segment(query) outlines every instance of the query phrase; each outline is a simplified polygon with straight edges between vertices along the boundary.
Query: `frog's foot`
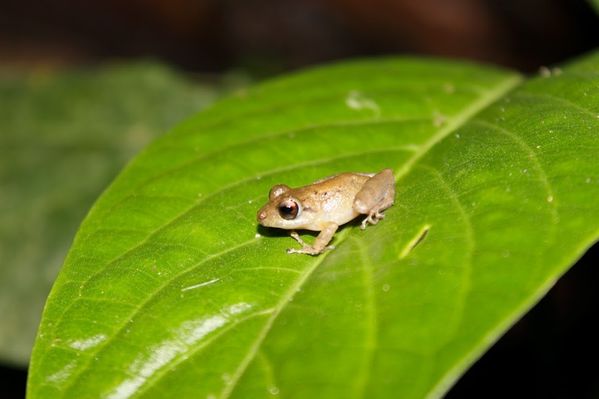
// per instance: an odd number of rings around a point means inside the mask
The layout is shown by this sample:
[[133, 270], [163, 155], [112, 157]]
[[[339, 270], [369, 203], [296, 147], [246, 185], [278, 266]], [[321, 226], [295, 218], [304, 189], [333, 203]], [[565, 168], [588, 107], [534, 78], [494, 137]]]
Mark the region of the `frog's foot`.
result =
[[364, 230], [367, 226], [369, 224], [375, 225], [376, 224], [386, 216], [378, 210], [377, 211], [373, 211], [369, 213], [367, 217], [362, 221], [361, 225], [361, 229]]
[[297, 253], [303, 254], [316, 255], [324, 251], [324, 249], [319, 251], [317, 249], [303, 241], [299, 235], [296, 231], [291, 231], [290, 236], [298, 242], [302, 247], [301, 249], [296, 249], [290, 248], [286, 251], [288, 254]]
[[313, 246], [306, 243], [300, 238], [298, 233], [294, 231], [290, 232], [291, 237], [298, 241], [302, 247], [301, 249], [287, 249], [287, 254], [297, 253], [302, 254], [317, 255], [322, 253], [327, 250], [331, 250], [336, 247], [332, 245], [325, 245], [330, 242], [332, 237], [337, 229], [338, 226], [334, 224], [330, 224], [321, 231], [315, 242]]
[[335, 248], [335, 246], [328, 246], [322, 249], [317, 249], [312, 246], [308, 245], [304, 245], [301, 249], [296, 249], [290, 248], [285, 251], [289, 254], [299, 254], [318, 255], [328, 250], [336, 249]]

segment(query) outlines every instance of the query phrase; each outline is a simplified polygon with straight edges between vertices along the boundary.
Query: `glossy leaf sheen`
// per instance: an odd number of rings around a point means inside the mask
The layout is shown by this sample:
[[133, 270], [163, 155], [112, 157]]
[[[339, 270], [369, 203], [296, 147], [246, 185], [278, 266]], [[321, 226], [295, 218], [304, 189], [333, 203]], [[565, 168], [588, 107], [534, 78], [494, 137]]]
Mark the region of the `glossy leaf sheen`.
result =
[[[599, 213], [598, 113], [599, 56], [593, 55], [555, 75], [521, 83], [519, 76], [492, 68], [429, 60], [393, 59], [339, 64], [275, 80], [233, 97], [177, 127], [171, 134], [155, 142], [129, 166], [97, 203], [82, 227], [48, 302], [32, 362], [29, 392], [31, 398], [78, 397], [258, 397], [437, 397], [506, 329], [533, 304], [597, 237]], [[382, 222], [363, 231], [351, 224], [335, 235], [336, 250], [317, 257], [286, 255], [285, 248], [298, 245], [286, 235], [256, 227], [255, 214], [273, 184], [303, 185], [321, 177], [344, 171], [375, 171], [392, 166], [397, 176], [397, 201]]]

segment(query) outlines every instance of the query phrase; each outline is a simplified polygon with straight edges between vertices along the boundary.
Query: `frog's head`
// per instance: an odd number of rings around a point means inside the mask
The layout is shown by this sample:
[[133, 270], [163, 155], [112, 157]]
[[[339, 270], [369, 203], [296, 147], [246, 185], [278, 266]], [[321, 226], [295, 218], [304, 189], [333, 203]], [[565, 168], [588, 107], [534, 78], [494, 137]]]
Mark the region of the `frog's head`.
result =
[[290, 229], [301, 228], [303, 224], [302, 212], [303, 210], [301, 202], [292, 196], [290, 187], [281, 184], [272, 187], [269, 194], [269, 201], [257, 212], [257, 221], [262, 225], [268, 227], [273, 227], [285, 229]]

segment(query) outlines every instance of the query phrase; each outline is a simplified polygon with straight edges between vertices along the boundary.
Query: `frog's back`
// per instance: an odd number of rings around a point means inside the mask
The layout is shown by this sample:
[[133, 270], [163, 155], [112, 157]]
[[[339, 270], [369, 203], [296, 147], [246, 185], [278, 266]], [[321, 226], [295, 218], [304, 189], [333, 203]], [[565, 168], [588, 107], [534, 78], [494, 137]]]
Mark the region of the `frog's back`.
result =
[[304, 202], [304, 211], [312, 216], [305, 221], [310, 221], [304, 228], [318, 231], [321, 225], [332, 222], [338, 225], [344, 224], [352, 220], [360, 214], [353, 209], [353, 203], [357, 194], [362, 188], [364, 184], [371, 176], [367, 174], [349, 173], [345, 173], [323, 179], [308, 186], [297, 189], [300, 198], [307, 198]]
[[356, 179], [364, 182], [369, 178], [375, 175], [375, 173], [348, 172], [339, 174], [325, 177], [321, 179], [314, 181], [311, 186], [320, 184], [329, 181], [333, 181], [348, 180], [346, 179], [352, 180]]

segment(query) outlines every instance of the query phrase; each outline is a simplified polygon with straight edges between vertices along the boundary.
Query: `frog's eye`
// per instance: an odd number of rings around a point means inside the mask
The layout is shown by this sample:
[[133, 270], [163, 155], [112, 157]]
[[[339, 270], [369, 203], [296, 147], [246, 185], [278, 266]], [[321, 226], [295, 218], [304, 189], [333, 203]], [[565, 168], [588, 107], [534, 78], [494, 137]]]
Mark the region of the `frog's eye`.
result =
[[278, 209], [279, 213], [282, 218], [287, 220], [291, 220], [295, 219], [298, 215], [299, 210], [299, 206], [297, 202], [293, 200], [289, 199], [279, 204]]

